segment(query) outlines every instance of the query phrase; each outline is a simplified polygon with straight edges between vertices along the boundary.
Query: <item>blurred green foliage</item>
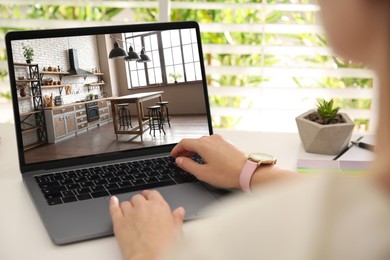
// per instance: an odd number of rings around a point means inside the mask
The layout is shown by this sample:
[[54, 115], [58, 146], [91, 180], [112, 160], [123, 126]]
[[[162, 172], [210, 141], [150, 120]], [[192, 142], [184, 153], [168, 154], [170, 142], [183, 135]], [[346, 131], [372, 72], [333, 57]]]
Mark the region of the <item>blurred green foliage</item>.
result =
[[[171, 17], [172, 21], [189, 20], [194, 20], [204, 23], [225, 23], [266, 24], [305, 24], [310, 25], [317, 24], [318, 13], [312, 12], [265, 11], [260, 9], [249, 9], [197, 10], [176, 9], [172, 11]], [[205, 54], [205, 61], [207, 65], [216, 64], [223, 66], [264, 66], [268, 67], [275, 66], [289, 66], [289, 64], [299, 64], [306, 67], [317, 67], [322, 66], [336, 68], [362, 68], [361, 64], [355, 64], [335, 56], [316, 55], [308, 56], [300, 56], [288, 55], [290, 57], [264, 54], [263, 56], [260, 52], [245, 55], [227, 54]], [[203, 44], [262, 45], [282, 46], [286, 45], [299, 46], [312, 46], [327, 47], [328, 43], [325, 36], [316, 33], [285, 34], [227, 32], [223, 33], [201, 33]], [[373, 88], [373, 79], [338, 78], [325, 77], [309, 83], [305, 80], [295, 77], [290, 80], [298, 87], [303, 88], [311, 87], [324, 88]], [[237, 86], [242, 87], [249, 86], [260, 87], [262, 82], [272, 80], [260, 76], [256, 77], [248, 75], [219, 75], [217, 76], [209, 76], [208, 83], [213, 86]], [[221, 107], [235, 107], [250, 108], [253, 102], [244, 102], [244, 97], [236, 97], [210, 96], [210, 106]], [[335, 103], [343, 109], [370, 109], [372, 100], [367, 99], [336, 99]], [[228, 128], [233, 127], [240, 121], [240, 117], [223, 116], [214, 119], [214, 126]], [[288, 4], [292, 3], [299, 4], [310, 4], [316, 1], [304, 0], [297, 1], [285, 0], [267, 0], [267, 3]], [[218, 0], [209, 2], [226, 2], [259, 3], [255, 0], [247, 0], [223, 1]], [[358, 124], [367, 124], [366, 120], [357, 120]]]
[[[193, 9], [171, 9], [171, 21], [193, 20], [203, 23], [216, 23], [261, 24], [265, 23], [274, 24], [317, 24], [318, 13], [301, 11], [292, 12], [284, 11], [273, 11], [261, 9], [230, 9], [226, 8], [221, 10]], [[49, 19], [72, 20], [106, 21], [111, 19], [121, 12], [121, 8], [69, 6], [47, 5], [42, 5], [37, 2], [37, 4], [20, 6], [13, 4], [0, 4], [0, 16], [4, 19]], [[298, 56], [290, 55], [286, 56], [262, 54], [259, 47], [259, 53], [249, 53], [244, 55], [228, 54], [205, 54], [204, 58], [206, 65], [219, 64], [223, 66], [287, 66], [291, 64], [299, 64], [308, 67], [315, 67], [328, 66], [334, 68], [361, 68], [361, 65], [352, 63], [334, 56], [317, 55], [307, 56]], [[286, 45], [305, 46], [329, 46], [326, 38], [322, 35], [314, 33], [288, 34], [272, 34], [232, 32], [218, 33], [211, 33], [203, 32], [201, 35], [203, 44], [262, 45], [282, 46]], [[372, 79], [336, 78], [325, 77], [314, 82], [301, 78], [295, 77], [290, 80], [296, 86], [302, 88], [310, 87], [325, 88], [372, 88], [373, 84]], [[261, 87], [262, 82], [273, 80], [262, 76], [244, 75], [229, 75], [208, 75], [208, 85], [225, 87], [232, 86], [244, 87], [248, 86]], [[214, 107], [229, 107], [248, 108], [252, 107], [252, 102], [245, 100], [249, 97], [238, 97], [210, 96], [210, 104]], [[133, 8], [134, 18], [137, 22], [150, 22], [158, 20], [158, 8]], [[370, 109], [372, 100], [367, 99], [335, 99], [335, 103], [342, 108], [357, 109]], [[240, 122], [241, 117], [225, 116], [213, 118], [215, 127], [232, 128]], [[276, 4], [315, 4], [316, 0], [266, 0], [267, 3]], [[203, 2], [239, 3], [260, 3], [260, 0], [207, 0]], [[0, 28], [0, 33], [3, 34], [15, 28]], [[6, 60], [4, 49], [0, 53], [0, 60]], [[368, 125], [370, 123], [365, 119], [356, 122]], [[184, 2], [193, 2], [193, 0], [180, 0]]]

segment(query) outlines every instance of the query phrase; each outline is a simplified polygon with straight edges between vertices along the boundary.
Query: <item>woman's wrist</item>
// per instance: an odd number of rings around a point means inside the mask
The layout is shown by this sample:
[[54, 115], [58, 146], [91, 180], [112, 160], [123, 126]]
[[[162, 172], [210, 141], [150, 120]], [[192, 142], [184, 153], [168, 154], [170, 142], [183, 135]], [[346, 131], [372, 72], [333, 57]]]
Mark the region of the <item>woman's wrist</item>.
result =
[[272, 165], [262, 165], [257, 168], [252, 177], [250, 184], [251, 189], [269, 183], [289, 178], [298, 175], [296, 172], [291, 171], [281, 168], [274, 164], [270, 164]]

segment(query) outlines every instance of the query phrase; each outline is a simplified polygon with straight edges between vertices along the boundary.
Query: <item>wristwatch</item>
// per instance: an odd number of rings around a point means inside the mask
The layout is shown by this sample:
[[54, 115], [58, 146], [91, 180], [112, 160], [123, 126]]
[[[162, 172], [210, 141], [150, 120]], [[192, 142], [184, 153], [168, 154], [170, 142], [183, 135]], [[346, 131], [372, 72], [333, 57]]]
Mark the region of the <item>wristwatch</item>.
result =
[[266, 165], [275, 164], [276, 162], [276, 158], [270, 155], [262, 153], [250, 153], [247, 158], [247, 160], [242, 169], [240, 175], [239, 182], [241, 189], [245, 192], [249, 192], [251, 191], [250, 186], [251, 179], [253, 175], [257, 168], [261, 165]]

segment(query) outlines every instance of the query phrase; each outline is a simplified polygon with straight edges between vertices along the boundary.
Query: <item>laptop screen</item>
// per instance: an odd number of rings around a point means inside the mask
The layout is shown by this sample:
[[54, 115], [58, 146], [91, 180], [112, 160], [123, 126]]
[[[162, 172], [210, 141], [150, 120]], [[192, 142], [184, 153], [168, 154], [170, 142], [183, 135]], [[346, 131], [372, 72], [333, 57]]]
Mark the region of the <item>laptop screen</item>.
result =
[[168, 151], [183, 138], [197, 138], [212, 133], [199, 29], [195, 22], [181, 22], [179, 23], [163, 23], [102, 27], [14, 32], [8, 34], [6, 38], [10, 76], [21, 168], [39, 169], [43, 165], [52, 167], [71, 162], [80, 163], [150, 154], [157, 152]]

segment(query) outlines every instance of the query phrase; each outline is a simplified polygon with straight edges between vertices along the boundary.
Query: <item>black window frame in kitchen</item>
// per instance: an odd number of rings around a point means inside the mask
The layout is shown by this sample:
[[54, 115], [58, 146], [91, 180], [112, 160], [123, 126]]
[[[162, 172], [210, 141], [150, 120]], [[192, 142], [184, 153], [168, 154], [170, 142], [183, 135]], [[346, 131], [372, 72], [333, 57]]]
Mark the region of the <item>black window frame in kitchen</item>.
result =
[[[148, 84], [147, 68], [146, 68], [145, 64], [136, 62], [137, 61], [129, 61], [126, 66], [128, 71], [128, 84], [130, 87], [144, 87], [144, 85], [141, 86], [139, 83], [140, 81], [140, 73], [146, 73], [141, 76], [145, 76], [145, 80], [146, 84], [145, 86], [149, 85]], [[134, 43], [136, 38], [140, 38], [141, 42], [141, 45], [144, 46], [144, 44], [142, 36], [147, 35], [147, 33], [143, 34], [142, 35], [138, 34], [133, 35], [133, 33], [128, 33], [132, 36], [125, 36], [129, 34], [124, 34], [125, 38], [126, 46], [126, 51], [128, 51], [130, 46], [132, 46], [134, 51], [138, 53], [140, 53], [141, 49], [139, 45]], [[133, 86], [133, 83], [134, 79], [132, 75], [135, 70], [137, 77], [137, 82], [138, 82], [137, 86]], [[136, 69], [132, 69], [132, 66], [134, 67], [134, 65]], [[132, 63], [131, 67], [129, 63]]]
[[[164, 62], [162, 59], [162, 55], [160, 51], [161, 41], [161, 33], [159, 32], [154, 32], [147, 35], [143, 35], [141, 38], [142, 43], [145, 48], [145, 54], [150, 58], [151, 62], [145, 63], [143, 63], [145, 67], [146, 81], [148, 86], [155, 85], [157, 85], [156, 78], [156, 76], [159, 72], [161, 75], [162, 82], [165, 82], [164, 76], [165, 71]], [[152, 42], [153, 36], [156, 36], [157, 44], [157, 48], [155, 49], [151, 46], [153, 46]], [[154, 82], [151, 82], [151, 74], [153, 74], [154, 80]], [[158, 57], [159, 62], [156, 62], [157, 55]], [[148, 44], [150, 47], [152, 48], [148, 48]], [[149, 44], [146, 43], [149, 42]]]
[[[185, 55], [182, 55], [183, 60], [184, 72], [185, 81], [187, 82], [196, 81], [202, 80], [202, 75], [200, 62], [200, 58], [197, 39], [196, 33], [195, 29], [180, 29], [180, 36], [182, 52], [183, 54], [189, 52], [191, 52], [191, 61], [186, 61]], [[192, 64], [193, 74], [195, 78], [192, 80], [187, 78], [189, 74], [187, 72]], [[185, 38], [183, 35], [183, 31], [188, 31], [190, 36], [189, 41], [183, 42]], [[189, 47], [186, 51], [185, 47]]]
[[[183, 44], [182, 34], [182, 30], [192, 30], [190, 29], [179, 29], [175, 30], [162, 31], [166, 34], [169, 34], [169, 40], [172, 44], [172, 38], [171, 31], [178, 31], [180, 44], [176, 46], [163, 46], [162, 33], [161, 31], [150, 32], [146, 32], [142, 34], [134, 34], [132, 33], [124, 35], [128, 51], [130, 45], [132, 45], [134, 49], [138, 54], [141, 50], [141, 46], [138, 44], [134, 44], [135, 38], [139, 37], [142, 45], [144, 47], [147, 39], [151, 40], [152, 34], [157, 36], [158, 51], [160, 63], [156, 64], [154, 61], [154, 57], [153, 50], [149, 50], [145, 48], [145, 52], [151, 60], [151, 62], [143, 63], [138, 63], [135, 61], [128, 61], [137, 63], [136, 69], [131, 69], [131, 65], [127, 64], [128, 76], [128, 89], [135, 88], [155, 86], [159, 86], [159, 83], [150, 83], [149, 73], [153, 72], [155, 77], [156, 73], [156, 70], [161, 70], [162, 84], [170, 84], [174, 83], [173, 80], [169, 80], [169, 76], [165, 67], [173, 67], [173, 73], [178, 74], [177, 68], [181, 66], [183, 74], [182, 73], [183, 78], [177, 80], [180, 82], [189, 82], [202, 80], [202, 76], [200, 68], [200, 57], [199, 57], [196, 35], [190, 31], [190, 40]], [[174, 53], [174, 47], [180, 47], [180, 62], [174, 63], [167, 66], [165, 60], [164, 50], [172, 55], [172, 60], [174, 60], [173, 55], [179, 55], [178, 53]], [[184, 48], [191, 45], [192, 62], [185, 61], [184, 52]], [[188, 80], [187, 70], [192, 66], [194, 70], [195, 79]], [[140, 73], [144, 73], [146, 85], [140, 85], [139, 82]], [[138, 84], [133, 86], [132, 72], [136, 71]], [[199, 72], [196, 71], [195, 65], [197, 64]], [[195, 55], [195, 50], [198, 54], [198, 56]], [[151, 41], [149, 46], [152, 46]]]

